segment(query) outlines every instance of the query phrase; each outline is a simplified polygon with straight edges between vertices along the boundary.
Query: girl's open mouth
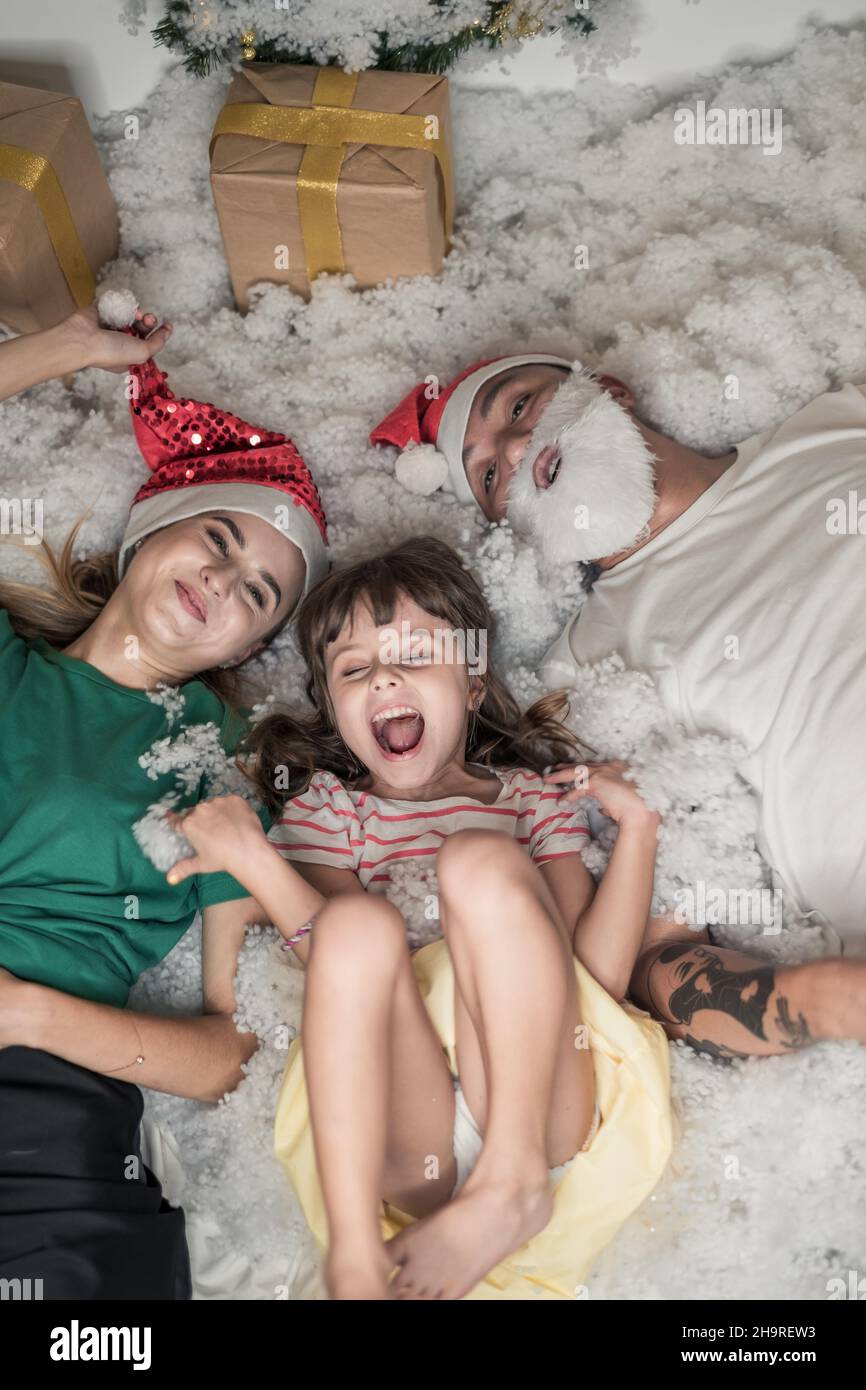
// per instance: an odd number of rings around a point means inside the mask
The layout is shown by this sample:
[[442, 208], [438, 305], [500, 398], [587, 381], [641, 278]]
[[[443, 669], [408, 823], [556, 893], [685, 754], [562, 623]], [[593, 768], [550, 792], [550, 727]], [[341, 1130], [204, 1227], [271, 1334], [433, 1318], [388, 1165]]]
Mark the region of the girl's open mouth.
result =
[[420, 712], [412, 707], [404, 705], [394, 705], [378, 712], [371, 720], [371, 727], [377, 743], [386, 757], [392, 760], [405, 758], [417, 751], [422, 741], [424, 730], [424, 720]]

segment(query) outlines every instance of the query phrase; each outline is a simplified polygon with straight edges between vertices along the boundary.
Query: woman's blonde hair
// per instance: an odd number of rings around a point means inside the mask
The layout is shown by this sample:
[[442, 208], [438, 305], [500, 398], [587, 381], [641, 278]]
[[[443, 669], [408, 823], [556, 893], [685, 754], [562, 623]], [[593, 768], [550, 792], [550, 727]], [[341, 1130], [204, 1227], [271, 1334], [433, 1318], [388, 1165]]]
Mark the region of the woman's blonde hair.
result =
[[483, 698], [470, 718], [465, 758], [489, 766], [527, 766], [538, 770], [551, 761], [572, 759], [579, 743], [561, 722], [569, 710], [563, 690], [542, 697], [523, 714], [489, 659], [494, 637], [494, 618], [481, 589], [453, 549], [433, 536], [413, 537], [388, 551], [331, 573], [303, 601], [297, 619], [297, 640], [308, 670], [307, 692], [313, 708], [309, 715], [277, 710], [256, 724], [243, 741], [238, 755], [247, 762], [239, 764], [260, 798], [273, 811], [279, 810], [288, 795], [305, 791], [316, 768], [330, 771], [345, 781], [355, 781], [366, 772], [339, 734], [327, 685], [326, 652], [360, 601], [368, 604], [377, 627], [390, 623], [400, 597], [404, 594], [425, 611], [444, 620], [455, 632], [486, 632], [488, 658], [483, 680]]
[[[13, 629], [24, 639], [42, 637], [51, 645], [60, 648], [71, 644], [91, 625], [119, 586], [119, 552], [115, 550], [92, 554], [80, 559], [74, 558], [73, 551], [80, 528], [92, 513], [89, 508], [72, 525], [59, 556], [44, 537], [31, 546], [15, 535], [3, 535], [0, 539], [23, 547], [37, 559], [50, 576], [50, 588], [0, 578], [0, 607], [7, 609]], [[239, 713], [264, 695], [256, 682], [238, 668], [212, 667], [195, 676], [216, 695], [229, 710]], [[263, 639], [266, 645], [289, 619], [285, 619]]]

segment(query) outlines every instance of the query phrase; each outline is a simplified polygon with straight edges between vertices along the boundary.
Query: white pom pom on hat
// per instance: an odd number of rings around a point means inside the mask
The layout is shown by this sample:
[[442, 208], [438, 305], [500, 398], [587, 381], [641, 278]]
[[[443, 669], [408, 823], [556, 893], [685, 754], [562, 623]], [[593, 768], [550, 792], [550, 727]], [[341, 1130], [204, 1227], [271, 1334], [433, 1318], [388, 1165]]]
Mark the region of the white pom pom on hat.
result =
[[106, 290], [99, 298], [97, 306], [100, 322], [110, 328], [126, 328], [134, 322], [138, 306], [138, 298], [130, 289]]
[[447, 458], [433, 444], [411, 444], [397, 456], [395, 471], [397, 479], [408, 491], [420, 496], [429, 496], [444, 486], [448, 479], [449, 471]]

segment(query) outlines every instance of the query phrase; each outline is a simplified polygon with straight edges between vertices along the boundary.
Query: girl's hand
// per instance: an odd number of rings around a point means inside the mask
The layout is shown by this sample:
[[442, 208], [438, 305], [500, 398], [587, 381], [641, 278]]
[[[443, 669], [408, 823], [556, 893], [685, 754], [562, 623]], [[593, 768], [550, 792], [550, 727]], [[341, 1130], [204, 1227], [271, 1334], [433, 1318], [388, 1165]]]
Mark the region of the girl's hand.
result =
[[559, 804], [570, 805], [588, 797], [596, 799], [602, 810], [622, 828], [624, 824], [645, 826], [661, 824], [661, 816], [647, 806], [633, 781], [627, 780], [628, 764], [622, 761], [611, 761], [580, 764], [557, 764], [543, 779], [546, 783], [566, 785], [568, 789], [559, 799]]
[[225, 871], [242, 881], [243, 868], [267, 840], [262, 824], [247, 800], [239, 795], [228, 795], [202, 801], [181, 814], [167, 809], [164, 814], [170, 825], [189, 840], [197, 852], [194, 856], [177, 862], [167, 874], [168, 881], [175, 885], [193, 874]]
[[134, 325], [135, 336], [122, 330], [104, 327], [99, 322], [97, 306], [93, 304], [77, 311], [59, 325], [57, 331], [63, 337], [72, 356], [80, 367], [96, 367], [112, 372], [126, 372], [129, 365], [143, 363], [164, 347], [172, 331], [172, 325], [167, 322], [158, 327], [156, 315], [137, 309]]

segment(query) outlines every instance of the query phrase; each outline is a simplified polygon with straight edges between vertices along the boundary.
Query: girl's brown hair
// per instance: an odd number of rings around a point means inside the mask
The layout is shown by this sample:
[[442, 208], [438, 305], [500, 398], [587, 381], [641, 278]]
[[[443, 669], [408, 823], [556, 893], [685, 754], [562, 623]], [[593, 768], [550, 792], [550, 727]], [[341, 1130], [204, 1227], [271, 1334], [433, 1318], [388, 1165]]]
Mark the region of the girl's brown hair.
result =
[[[60, 648], [70, 645], [91, 625], [119, 585], [119, 551], [100, 552], [81, 559], [74, 559], [73, 550], [80, 528], [92, 513], [89, 509], [78, 517], [67, 536], [59, 557], [44, 537], [31, 546], [15, 535], [6, 534], [0, 540], [20, 546], [33, 554], [50, 576], [50, 588], [0, 578], [0, 606], [8, 611], [12, 627], [24, 639], [42, 637], [51, 645]], [[196, 677], [216, 695], [227, 708], [240, 716], [263, 694], [256, 684], [238, 668], [215, 667], [198, 673]], [[275, 628], [263, 641], [269, 642], [280, 628]]]
[[309, 674], [306, 687], [313, 711], [307, 716], [288, 711], [274, 712], [255, 725], [240, 747], [241, 765], [259, 797], [273, 812], [279, 810], [288, 795], [305, 791], [316, 768], [326, 770], [351, 783], [367, 772], [343, 741], [337, 729], [326, 678], [326, 653], [359, 602], [367, 603], [377, 627], [388, 625], [403, 594], [458, 633], [486, 632], [488, 659], [483, 681], [483, 699], [470, 718], [465, 755], [468, 760], [491, 766], [527, 766], [539, 770], [549, 761], [571, 759], [579, 743], [560, 722], [568, 710], [568, 700], [561, 690], [541, 698], [523, 714], [489, 659], [496, 623], [480, 587], [450, 546], [428, 535], [409, 539], [386, 552], [332, 572], [304, 600], [297, 618], [297, 640]]

